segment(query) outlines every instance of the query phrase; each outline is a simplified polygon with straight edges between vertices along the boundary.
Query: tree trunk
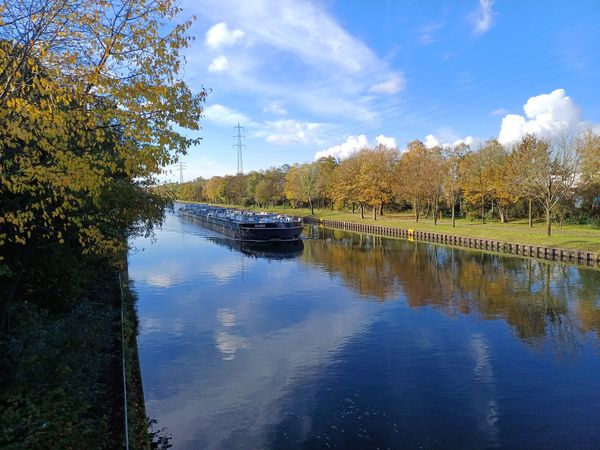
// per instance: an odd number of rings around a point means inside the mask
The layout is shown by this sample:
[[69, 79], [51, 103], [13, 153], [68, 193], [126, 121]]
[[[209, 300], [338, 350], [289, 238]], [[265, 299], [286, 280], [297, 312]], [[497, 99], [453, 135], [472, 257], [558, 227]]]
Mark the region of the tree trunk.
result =
[[482, 195], [481, 210], [481, 215], [482, 223], [486, 224], [485, 223], [485, 199]]
[[309, 195], [309, 204], [311, 211], [311, 215], [314, 215], [314, 206], [312, 200], [312, 199]]
[[415, 222], [417, 222], [418, 224], [419, 218], [419, 213], [420, 207], [418, 199], [415, 199], [414, 205], [415, 213]]
[[384, 215], [384, 202], [381, 202], [379, 210], [379, 215], [382, 216]]
[[434, 217], [434, 226], [436, 226], [438, 221], [438, 200], [437, 196], [435, 196], [434, 201], [433, 213]]
[[453, 194], [452, 196], [452, 204], [451, 209], [452, 225], [453, 229], [455, 226], [455, 198]]
[[360, 209], [361, 219], [364, 219], [364, 205], [361, 203], [359, 203]]
[[547, 236], [551, 236], [551, 226], [552, 228], [551, 219], [551, 211], [549, 208], [545, 208], [546, 210], [546, 228]]
[[501, 206], [498, 206], [498, 211], [501, 223], [505, 223], [505, 217], [504, 212]]
[[373, 206], [372, 210], [373, 220], [377, 220], [376, 215], [377, 217], [377, 207], [375, 206]]
[[528, 203], [528, 217], [529, 227], [531, 228], [533, 227], [532, 208], [532, 198], [529, 198]]
[[352, 202], [352, 214], [356, 213], [355, 212], [355, 202]]

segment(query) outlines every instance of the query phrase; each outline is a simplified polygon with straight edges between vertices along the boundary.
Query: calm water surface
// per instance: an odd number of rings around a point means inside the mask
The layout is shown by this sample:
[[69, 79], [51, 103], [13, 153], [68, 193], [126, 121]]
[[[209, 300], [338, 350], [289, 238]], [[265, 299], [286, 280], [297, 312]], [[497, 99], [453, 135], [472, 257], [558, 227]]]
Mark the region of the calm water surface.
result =
[[148, 415], [168, 429], [175, 449], [364, 448], [600, 448], [600, 271], [418, 243], [326, 230], [310, 230], [302, 245], [279, 251], [269, 248], [245, 248], [172, 214], [154, 243], [142, 239], [134, 243], [141, 251], [130, 254], [130, 276], [137, 294], [140, 324], [139, 353]]

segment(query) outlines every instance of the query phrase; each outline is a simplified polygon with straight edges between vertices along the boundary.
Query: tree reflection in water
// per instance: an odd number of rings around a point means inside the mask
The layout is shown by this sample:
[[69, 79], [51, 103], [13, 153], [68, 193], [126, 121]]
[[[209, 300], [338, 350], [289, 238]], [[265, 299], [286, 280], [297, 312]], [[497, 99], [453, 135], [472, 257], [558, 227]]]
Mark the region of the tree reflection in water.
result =
[[519, 338], [535, 346], [541, 346], [549, 338], [559, 353], [570, 354], [577, 351], [578, 333], [595, 332], [600, 338], [600, 272], [587, 268], [573, 267], [530, 259], [519, 258], [417, 242], [311, 227], [305, 242], [304, 260], [307, 264], [319, 266], [331, 274], [341, 276], [347, 286], [365, 298], [379, 301], [402, 300], [410, 307], [432, 306], [450, 315], [461, 314], [474, 314], [485, 320], [503, 319], [512, 326]]

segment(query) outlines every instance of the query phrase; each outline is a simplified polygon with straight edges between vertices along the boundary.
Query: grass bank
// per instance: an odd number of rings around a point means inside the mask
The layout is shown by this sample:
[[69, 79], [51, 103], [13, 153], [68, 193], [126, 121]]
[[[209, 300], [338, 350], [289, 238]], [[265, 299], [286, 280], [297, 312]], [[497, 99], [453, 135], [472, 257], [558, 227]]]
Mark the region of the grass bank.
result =
[[[335, 220], [401, 228], [449, 234], [459, 236], [503, 241], [513, 243], [550, 247], [593, 252], [600, 252], [600, 229], [585, 225], [572, 225], [554, 226], [550, 237], [546, 236], [545, 224], [542, 220], [534, 221], [534, 225], [531, 229], [526, 220], [517, 220], [502, 224], [497, 221], [488, 221], [484, 224], [480, 221], [471, 221], [467, 219], [457, 219], [454, 229], [449, 218], [442, 218], [435, 226], [432, 219], [421, 218], [417, 224], [412, 214], [386, 213], [373, 221], [369, 211], [362, 220], [359, 212], [353, 213], [346, 211], [315, 210], [314, 218]], [[310, 209], [303, 208], [275, 207], [267, 210], [299, 216], [310, 216]]]

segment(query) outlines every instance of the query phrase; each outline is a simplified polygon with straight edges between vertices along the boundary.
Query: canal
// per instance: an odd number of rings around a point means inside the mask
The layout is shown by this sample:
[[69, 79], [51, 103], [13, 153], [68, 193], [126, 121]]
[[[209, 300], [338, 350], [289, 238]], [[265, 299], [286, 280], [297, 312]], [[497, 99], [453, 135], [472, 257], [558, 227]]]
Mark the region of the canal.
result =
[[129, 257], [129, 274], [136, 294], [140, 329], [138, 344], [147, 413], [171, 434], [174, 449], [417, 448], [600, 448], [600, 271], [592, 269], [433, 245], [315, 228], [307, 229], [302, 245], [281, 249], [240, 246], [175, 215], [170, 215], [154, 241], [139, 239]]

